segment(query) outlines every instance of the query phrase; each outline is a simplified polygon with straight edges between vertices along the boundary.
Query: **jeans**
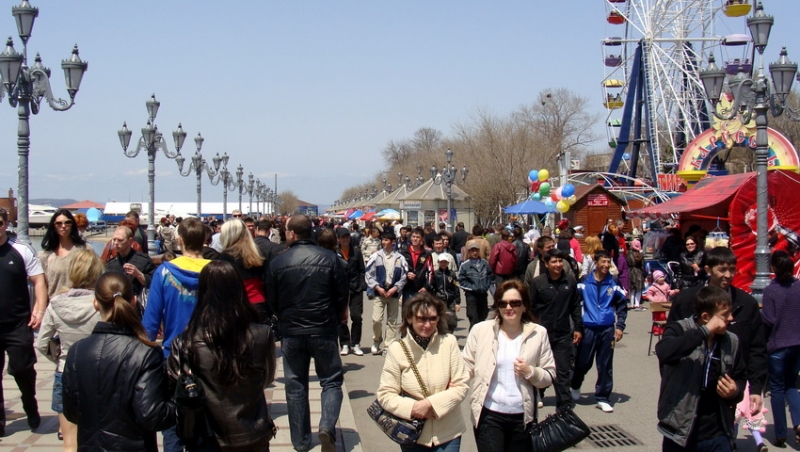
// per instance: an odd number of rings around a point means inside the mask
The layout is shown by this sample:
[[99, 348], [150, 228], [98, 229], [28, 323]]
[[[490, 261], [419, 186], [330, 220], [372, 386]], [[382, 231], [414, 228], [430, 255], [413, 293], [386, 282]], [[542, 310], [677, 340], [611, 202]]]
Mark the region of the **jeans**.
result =
[[[27, 325], [27, 319], [16, 322], [0, 323], [0, 371], [5, 365], [6, 354], [8, 354], [8, 374], [13, 376], [21, 394], [23, 409], [27, 415], [38, 414], [38, 404], [36, 398], [36, 378], [37, 374], [34, 368], [36, 357], [33, 345], [33, 331]], [[5, 409], [0, 409], [0, 425], [5, 426], [6, 420]], [[4, 406], [3, 388], [0, 381], [0, 408]]]
[[56, 413], [63, 414], [63, 393], [62, 372], [54, 372], [54, 379], [52, 395], [51, 409]]
[[691, 441], [684, 447], [682, 447], [676, 443], [665, 437], [662, 443], [662, 452], [728, 452], [732, 451], [731, 440], [723, 435], [721, 435], [710, 439], [699, 441]]
[[360, 343], [362, 334], [363, 296], [363, 292], [350, 292], [349, 305], [349, 313], [352, 324], [349, 329], [346, 320], [339, 324], [338, 330], [340, 346], [347, 345], [351, 347]]
[[427, 447], [422, 445], [416, 444], [412, 446], [401, 446], [401, 452], [460, 452], [460, 447], [461, 437], [459, 437], [440, 445], [431, 447]]
[[174, 426], [167, 429], [162, 432], [163, 438], [163, 452], [184, 452], [184, 444], [182, 440], [178, 437], [176, 427]]
[[283, 357], [286, 396], [291, 440], [294, 448], [299, 451], [311, 449], [311, 436], [310, 413], [308, 396], [310, 359], [314, 358], [315, 370], [322, 388], [321, 399], [321, 415], [319, 430], [334, 432], [339, 416], [343, 399], [343, 394], [341, 388], [343, 381], [342, 363], [335, 335], [318, 335], [314, 336], [302, 336], [284, 337], [281, 346]]
[[787, 423], [785, 406], [788, 402], [793, 427], [800, 425], [800, 395], [796, 389], [795, 384], [800, 368], [800, 345], [774, 350], [769, 356], [769, 379], [771, 391], [771, 398], [772, 414], [774, 421], [775, 437], [782, 438], [787, 438]]
[[571, 387], [579, 390], [586, 375], [592, 365], [592, 361], [596, 359], [596, 365], [598, 376], [595, 388], [595, 401], [609, 403], [609, 398], [613, 388], [613, 348], [615, 325], [585, 328], [583, 337], [578, 347], [574, 373], [571, 382]]
[[470, 330], [476, 324], [487, 319], [489, 310], [488, 305], [488, 293], [481, 293], [470, 291], [464, 291], [467, 311], [467, 317], [469, 321], [469, 326]]
[[476, 443], [478, 452], [527, 452], [531, 450], [531, 441], [524, 422], [524, 414], [506, 414], [493, 411], [484, 407], [481, 411], [478, 423], [478, 427], [474, 429]]
[[[395, 339], [398, 321], [399, 301], [398, 297], [383, 297], [376, 295], [373, 300], [373, 315], [372, 319], [373, 325], [373, 344], [379, 344], [383, 341], [385, 348]], [[386, 318], [386, 329], [385, 342], [383, 339], [383, 331], [384, 315]]]

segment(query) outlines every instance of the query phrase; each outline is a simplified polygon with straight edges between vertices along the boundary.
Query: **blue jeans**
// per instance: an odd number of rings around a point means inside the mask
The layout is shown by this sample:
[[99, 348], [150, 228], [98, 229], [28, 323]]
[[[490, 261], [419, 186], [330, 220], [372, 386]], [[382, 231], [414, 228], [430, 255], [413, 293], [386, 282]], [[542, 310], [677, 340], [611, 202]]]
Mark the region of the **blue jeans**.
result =
[[793, 425], [795, 429], [800, 423], [800, 395], [795, 387], [795, 382], [800, 371], [800, 345], [774, 350], [769, 356], [769, 377], [771, 392], [772, 415], [774, 420], [775, 437], [782, 438], [787, 438], [787, 424], [785, 405], [788, 403]]
[[162, 432], [163, 438], [163, 452], [184, 452], [184, 444], [182, 441], [177, 435], [176, 427], [174, 426], [167, 429]]
[[575, 363], [575, 367], [571, 381], [571, 388], [580, 389], [586, 374], [592, 366], [592, 360], [596, 361], [598, 376], [595, 388], [595, 398], [597, 402], [608, 402], [613, 388], [613, 348], [615, 325], [610, 326], [585, 327], [583, 339], [578, 346], [577, 357]]
[[460, 447], [461, 437], [459, 437], [440, 445], [431, 447], [427, 447], [422, 445], [416, 444], [412, 446], [401, 446], [401, 451], [404, 452], [460, 452]]
[[54, 372], [54, 381], [52, 395], [51, 409], [55, 412], [61, 414], [63, 413], [63, 393], [62, 372]]
[[315, 370], [322, 388], [320, 430], [327, 430], [334, 434], [340, 412], [343, 398], [341, 387], [343, 382], [342, 362], [339, 353], [337, 335], [326, 335], [284, 337], [281, 346], [283, 357], [286, 396], [291, 440], [294, 448], [299, 451], [311, 449], [311, 433], [309, 403], [308, 399], [310, 359], [314, 358]]

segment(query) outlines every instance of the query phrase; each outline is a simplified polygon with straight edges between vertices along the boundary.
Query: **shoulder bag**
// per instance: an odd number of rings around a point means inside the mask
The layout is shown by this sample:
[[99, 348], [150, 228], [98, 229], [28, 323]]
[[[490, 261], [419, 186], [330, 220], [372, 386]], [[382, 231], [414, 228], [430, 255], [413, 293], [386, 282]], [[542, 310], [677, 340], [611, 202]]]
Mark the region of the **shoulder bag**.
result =
[[[215, 434], [211, 428], [205, 406], [206, 397], [203, 388], [193, 375], [191, 367], [191, 352], [180, 338], [178, 342], [179, 373], [174, 395], [174, 401], [177, 413], [176, 432], [178, 437], [182, 439], [187, 446], [197, 446], [216, 443]], [[173, 352], [176, 351], [173, 346]]]
[[[419, 438], [426, 420], [408, 420], [398, 417], [384, 409], [377, 399], [368, 407], [367, 412], [371, 418], [375, 421], [380, 429], [393, 441], [401, 445], [408, 446], [414, 445]], [[399, 341], [421, 388], [426, 399], [429, 395], [427, 388], [422, 379], [412, 355], [406, 344], [401, 339]]]
[[[557, 408], [556, 413], [549, 415], [542, 421], [532, 425], [530, 431], [531, 443], [533, 452], [559, 452], [575, 446], [590, 435], [589, 427], [575, 414], [570, 406], [561, 406], [560, 392], [556, 389]], [[555, 382], [555, 376], [550, 372], [553, 381]], [[538, 390], [534, 392], [538, 395]]]

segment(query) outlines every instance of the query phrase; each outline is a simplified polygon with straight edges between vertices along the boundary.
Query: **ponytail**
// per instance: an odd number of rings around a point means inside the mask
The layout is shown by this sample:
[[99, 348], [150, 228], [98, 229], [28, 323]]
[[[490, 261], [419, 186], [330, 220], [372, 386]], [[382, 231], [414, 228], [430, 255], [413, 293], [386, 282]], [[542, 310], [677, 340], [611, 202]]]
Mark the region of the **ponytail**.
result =
[[102, 311], [108, 314], [107, 321], [129, 328], [140, 341], [149, 346], [156, 347], [156, 343], [149, 340], [137, 312], [131, 303], [134, 299], [131, 281], [125, 275], [115, 272], [105, 272], [98, 280], [95, 289], [95, 298]]
[[794, 279], [793, 273], [794, 271], [794, 263], [788, 253], [782, 250], [773, 251], [770, 261], [772, 269], [775, 274], [775, 280], [780, 284], [786, 285], [792, 283]]

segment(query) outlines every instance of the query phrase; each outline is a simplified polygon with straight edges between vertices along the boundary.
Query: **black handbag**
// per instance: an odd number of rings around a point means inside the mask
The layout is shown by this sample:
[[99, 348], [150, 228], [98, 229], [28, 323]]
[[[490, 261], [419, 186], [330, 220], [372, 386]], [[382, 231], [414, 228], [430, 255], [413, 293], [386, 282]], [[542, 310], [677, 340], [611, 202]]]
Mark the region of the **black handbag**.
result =
[[[384, 409], [377, 399], [367, 408], [367, 413], [377, 424], [380, 429], [392, 440], [400, 445], [409, 446], [414, 445], [419, 438], [425, 424], [425, 420], [409, 420], [398, 417]], [[403, 349], [426, 399], [429, 395], [428, 390], [421, 377], [410, 351], [402, 340], [399, 341]]]
[[[532, 425], [530, 431], [531, 443], [533, 452], [559, 452], [575, 446], [590, 435], [590, 429], [573, 411], [570, 406], [561, 406], [561, 400], [558, 389], [556, 390], [557, 408], [556, 413], [549, 415], [542, 421]], [[538, 390], [534, 390], [536, 397], [538, 397]], [[555, 383], [555, 376], [551, 374], [552, 379]]]
[[[176, 342], [180, 368], [173, 399], [176, 406], [177, 415], [176, 430], [177, 436], [182, 439], [186, 446], [198, 446], [216, 442], [216, 437], [210, 425], [205, 406], [206, 397], [203, 388], [195, 378], [191, 369], [191, 350], [187, 350], [182, 340], [178, 339]], [[173, 352], [177, 351], [173, 345]]]

